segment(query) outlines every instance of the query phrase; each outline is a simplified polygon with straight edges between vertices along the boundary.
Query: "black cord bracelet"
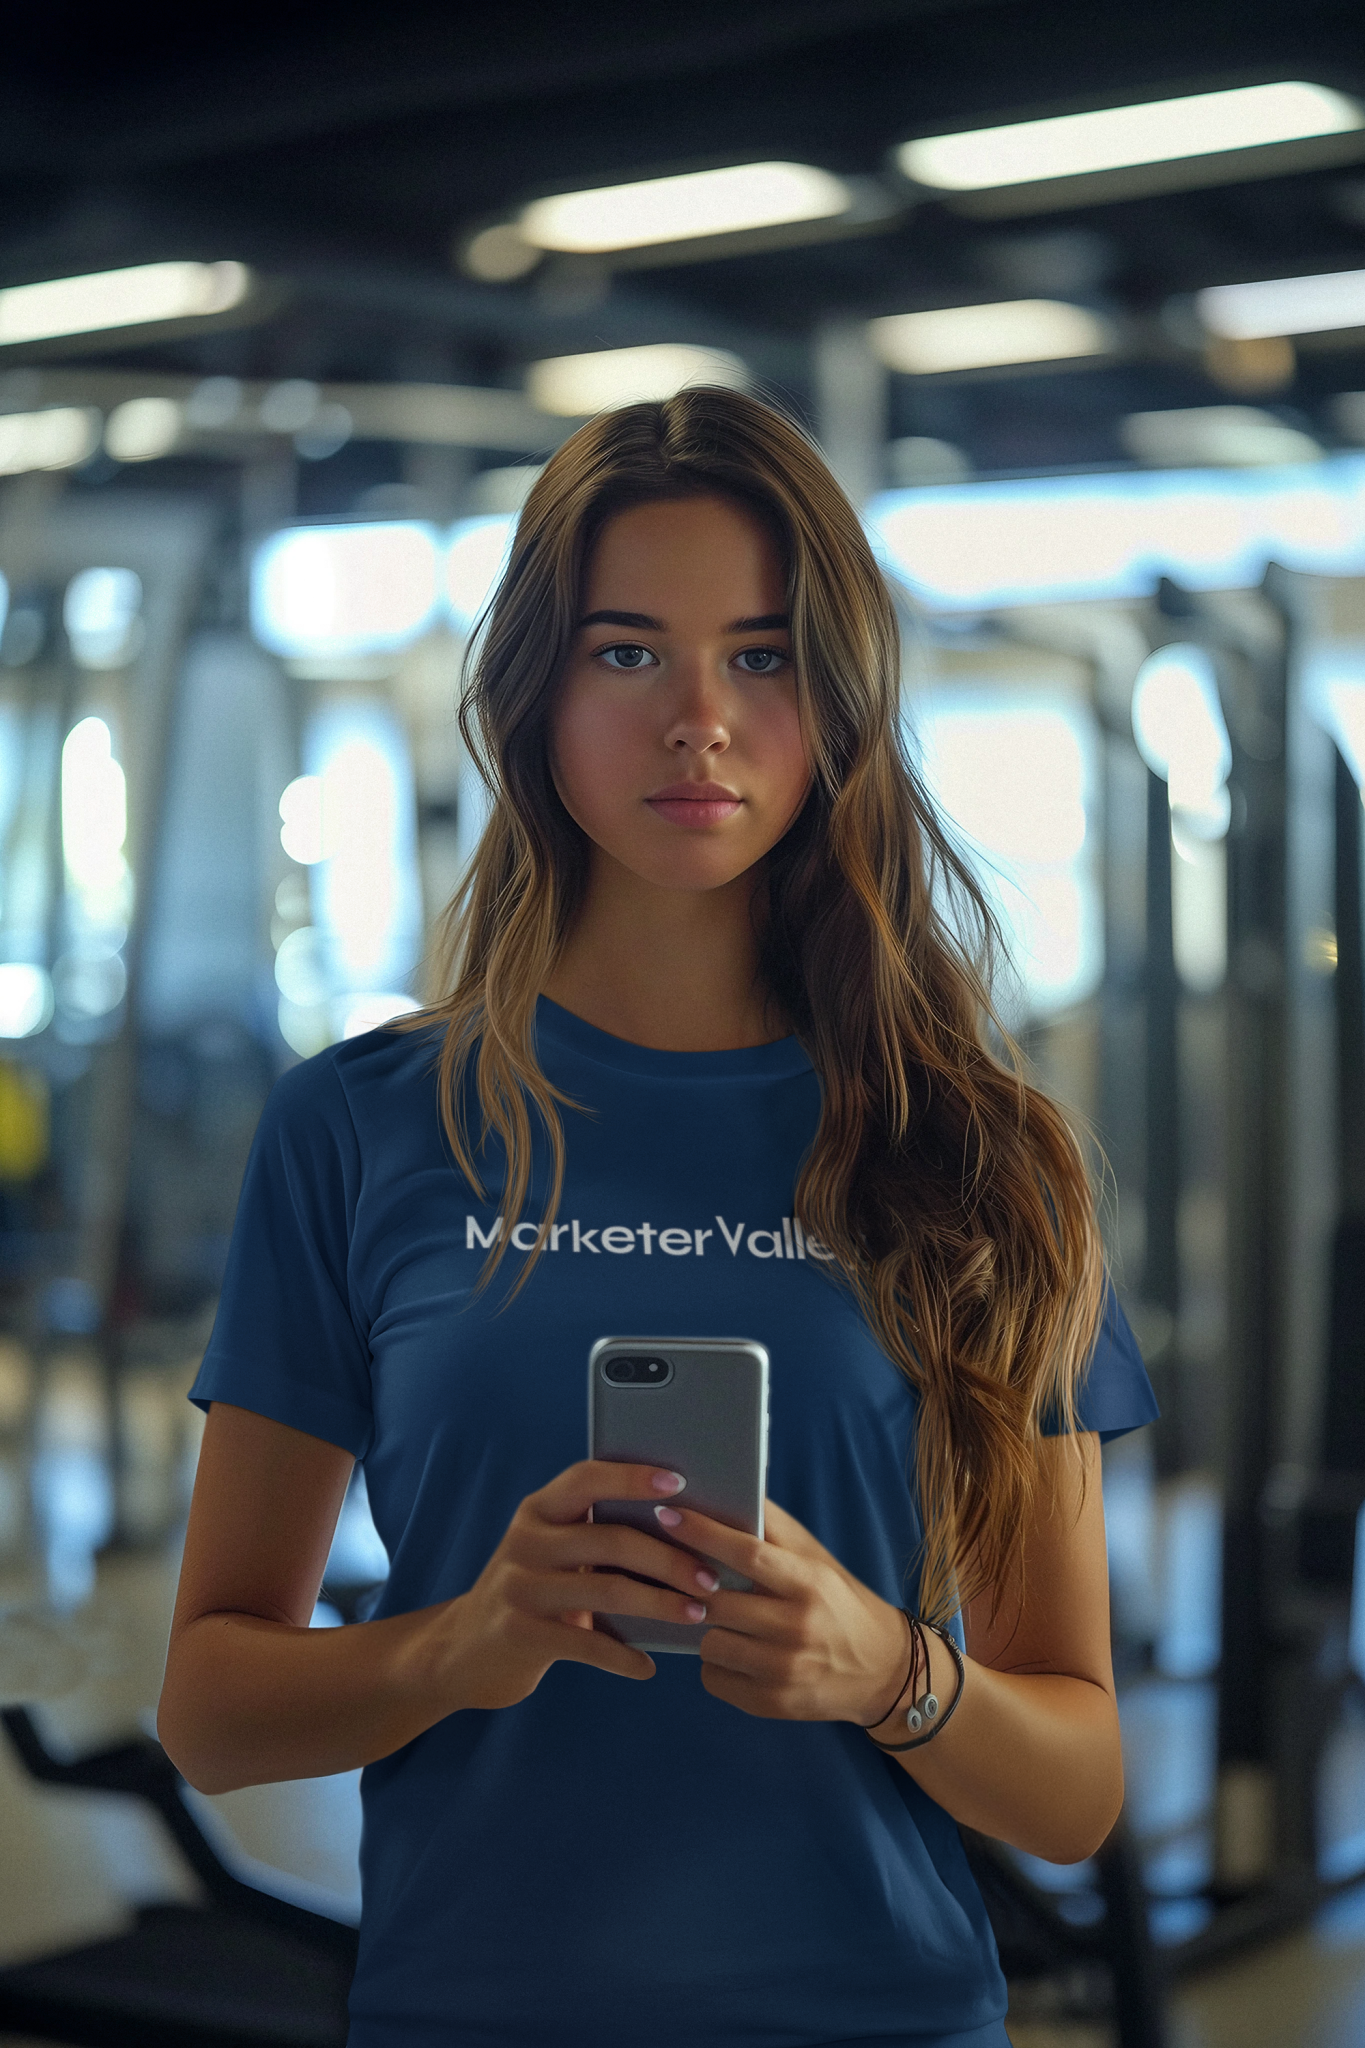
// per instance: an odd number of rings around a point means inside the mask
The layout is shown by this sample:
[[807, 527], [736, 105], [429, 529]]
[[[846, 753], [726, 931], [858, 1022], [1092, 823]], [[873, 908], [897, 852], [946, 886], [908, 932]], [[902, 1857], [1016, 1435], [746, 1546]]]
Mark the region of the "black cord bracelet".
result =
[[[946, 1628], [938, 1624], [922, 1622], [905, 1610], [913, 1632], [927, 1629], [939, 1637], [949, 1649], [956, 1667], [958, 1683], [953, 1700], [944, 1714], [931, 1716], [932, 1724], [927, 1732], [905, 1742], [893, 1744], [880, 1741], [866, 1729], [873, 1744], [885, 1753], [901, 1753], [918, 1748], [933, 1740], [948, 1723], [960, 1702], [965, 1685], [965, 1659], [955, 1640]], [[923, 1716], [916, 1702], [910, 1710], [919, 1720]]]
[[919, 1625], [915, 1617], [902, 1607], [901, 1611], [908, 1623], [910, 1639], [910, 1665], [905, 1678], [894, 1699], [892, 1708], [869, 1724], [855, 1724], [866, 1732], [890, 1718], [899, 1705], [907, 1688], [911, 1686], [915, 1677], [922, 1649], [922, 1642], [918, 1633]]

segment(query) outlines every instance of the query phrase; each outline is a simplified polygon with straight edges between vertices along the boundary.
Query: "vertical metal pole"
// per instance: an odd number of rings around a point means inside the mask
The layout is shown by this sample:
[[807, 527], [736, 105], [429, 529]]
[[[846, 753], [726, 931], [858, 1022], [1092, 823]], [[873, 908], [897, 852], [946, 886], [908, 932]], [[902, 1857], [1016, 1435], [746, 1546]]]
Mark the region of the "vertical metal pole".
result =
[[1178, 1032], [1180, 988], [1175, 962], [1172, 893], [1172, 858], [1168, 788], [1161, 776], [1147, 771], [1145, 1020], [1145, 1245], [1142, 1297], [1170, 1317], [1171, 1337], [1161, 1354], [1150, 1361], [1166, 1426], [1158, 1435], [1163, 1467], [1169, 1465], [1180, 1441], [1175, 1329], [1180, 1302], [1178, 1221], [1181, 1174]]
[[[130, 703], [128, 757], [132, 801], [128, 852], [135, 882], [135, 908], [125, 948], [128, 980], [124, 1022], [116, 1037], [100, 1048], [93, 1064], [79, 1266], [108, 1334], [125, 1224], [136, 1087], [138, 1010], [145, 931], [164, 801], [169, 735], [185, 641], [198, 597], [212, 531], [211, 517], [195, 507], [178, 508], [164, 503], [143, 513], [137, 540], [149, 559], [145, 610], [147, 637]], [[109, 524], [132, 515], [111, 504], [106, 514]]]
[[1334, 993], [1336, 1017], [1339, 1136], [1339, 1185], [1342, 1210], [1365, 1215], [1365, 946], [1362, 913], [1362, 796], [1340, 751], [1335, 752], [1334, 820], [1335, 856], [1335, 924], [1337, 951]]
[[868, 344], [865, 321], [831, 320], [817, 327], [813, 341], [813, 369], [818, 435], [828, 464], [856, 508], [860, 509], [881, 485], [886, 431], [888, 375]]
[[1362, 801], [1349, 768], [1338, 751], [1335, 760], [1335, 922], [1337, 949], [1334, 995], [1337, 1051], [1338, 1163], [1339, 1212], [1332, 1244], [1328, 1360], [1323, 1414], [1321, 1463], [1326, 1472], [1365, 1476], [1365, 964], [1362, 929]]
[[1215, 1847], [1215, 1882], [1227, 1894], [1244, 1891], [1270, 1878], [1275, 1856], [1275, 1810], [1270, 1707], [1272, 1642], [1268, 1623], [1266, 1533], [1261, 1511], [1283, 1351], [1287, 1080], [1287, 911], [1286, 650], [1247, 659], [1246, 698], [1228, 703], [1233, 755], [1234, 822], [1228, 849], [1228, 1333], [1230, 1373]]
[[1113, 1978], [1117, 2048], [1164, 2048], [1168, 2038], [1161, 1967], [1151, 1937], [1141, 1857], [1126, 1817], [1123, 1813], [1096, 1857], [1098, 1884], [1106, 1906], [1105, 1947]]

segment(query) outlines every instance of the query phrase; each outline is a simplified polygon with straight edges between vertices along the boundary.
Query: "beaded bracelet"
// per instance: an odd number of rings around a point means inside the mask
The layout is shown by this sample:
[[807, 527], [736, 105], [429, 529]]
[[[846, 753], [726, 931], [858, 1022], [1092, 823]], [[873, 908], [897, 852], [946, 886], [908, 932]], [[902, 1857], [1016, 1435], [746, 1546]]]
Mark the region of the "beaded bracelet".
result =
[[[911, 1741], [892, 1744], [880, 1741], [870, 1732], [878, 1723], [864, 1725], [870, 1740], [884, 1753], [900, 1753], [920, 1747], [932, 1740], [950, 1720], [961, 1699], [965, 1684], [965, 1659], [955, 1640], [944, 1626], [934, 1623], [926, 1623], [903, 1608], [912, 1635], [912, 1658], [910, 1672], [891, 1712], [895, 1713], [907, 1685], [912, 1685], [923, 1652], [927, 1687], [930, 1669], [927, 1648], [922, 1639], [926, 1629], [939, 1637], [949, 1649], [956, 1667], [958, 1681], [954, 1696], [946, 1710], [941, 1712], [938, 1697], [929, 1689], [917, 1700], [913, 1699], [905, 1714], [905, 1722], [912, 1735]], [[926, 1733], [918, 1733], [926, 1722], [930, 1724]]]

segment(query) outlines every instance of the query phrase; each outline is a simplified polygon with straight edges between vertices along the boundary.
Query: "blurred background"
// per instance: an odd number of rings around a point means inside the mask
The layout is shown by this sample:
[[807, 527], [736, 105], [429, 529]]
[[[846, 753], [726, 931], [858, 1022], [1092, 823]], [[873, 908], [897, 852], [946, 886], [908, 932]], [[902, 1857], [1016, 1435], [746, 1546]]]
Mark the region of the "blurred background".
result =
[[[1129, 1789], [1127, 1827], [1098, 1861], [1065, 1871], [975, 1848], [1002, 1938], [1018, 2048], [1297, 2048], [1365, 2043], [1365, 1070], [1360, 783], [1365, 775], [1365, 51], [1356, 7], [1220, 0], [1120, 10], [1008, 0], [771, 0], [442, 10], [393, 6], [175, 20], [53, 6], [8, 22], [0, 104], [0, 1784], [0, 2038], [102, 2043], [338, 2042], [360, 1819], [353, 1776], [204, 1800], [180, 1787], [149, 1740], [199, 1422], [184, 1398], [211, 1325], [244, 1160], [267, 1090], [286, 1066], [421, 1001], [428, 936], [478, 837], [484, 808], [452, 718], [462, 654], [537, 468], [586, 414], [706, 379], [768, 394], [808, 423], [864, 517], [902, 608], [910, 743], [997, 902], [1015, 954], [1001, 1003], [1043, 1080], [1093, 1126], [1109, 1162], [1103, 1214], [1114, 1273], [1164, 1407], [1160, 1424], [1107, 1454], [1106, 1505]], [[356, 1478], [315, 1623], [353, 1623], [387, 1570]]]

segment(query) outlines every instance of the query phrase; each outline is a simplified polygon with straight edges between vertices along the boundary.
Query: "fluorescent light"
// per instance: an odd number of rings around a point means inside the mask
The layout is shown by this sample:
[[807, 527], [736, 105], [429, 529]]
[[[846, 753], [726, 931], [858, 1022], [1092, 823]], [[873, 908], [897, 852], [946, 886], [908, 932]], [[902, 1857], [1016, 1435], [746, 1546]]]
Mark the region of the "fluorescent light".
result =
[[1365, 457], [1350, 455], [1285, 469], [1146, 471], [1090, 476], [1050, 477], [884, 492], [868, 507], [868, 529], [893, 575], [934, 611], [977, 610], [1094, 598], [1131, 598], [1152, 595], [1163, 575], [1190, 590], [1243, 589], [1258, 586], [1270, 561], [1313, 575], [1365, 575]]
[[523, 241], [542, 250], [596, 254], [835, 217], [849, 210], [852, 195], [840, 180], [819, 168], [790, 162], [763, 162], [683, 174], [549, 197], [526, 206], [517, 223]]
[[326, 957], [319, 933], [313, 926], [307, 925], [290, 932], [281, 943], [276, 956], [275, 977], [277, 985], [286, 1000], [301, 1007], [308, 1007], [327, 1001], [331, 986]]
[[335, 699], [312, 715], [304, 736], [305, 769], [322, 784], [322, 812], [332, 851], [310, 871], [310, 893], [318, 936], [334, 996], [360, 997], [403, 987], [418, 960], [422, 932], [421, 895], [416, 862], [416, 826], [411, 753], [394, 708], [378, 699]]
[[1193, 814], [1191, 823], [1207, 818], [1209, 827], [1201, 836], [1216, 837], [1226, 833], [1230, 811], [1225, 784], [1232, 765], [1231, 748], [1212, 663], [1207, 651], [1194, 644], [1172, 644], [1158, 650], [1143, 663], [1135, 680], [1131, 706], [1132, 729], [1138, 749], [1148, 767], [1168, 783], [1171, 809]]
[[1298, 81], [1237, 88], [909, 141], [896, 152], [900, 168], [914, 181], [943, 191], [970, 192], [1102, 172], [1349, 132], [1365, 126], [1365, 115], [1355, 101], [1327, 88]]
[[11, 962], [0, 964], [0, 1038], [15, 1039], [33, 1035], [44, 1028], [53, 1015], [54, 999], [50, 978], [43, 968], [29, 963]]
[[702, 382], [743, 389], [750, 379], [742, 361], [727, 352], [682, 344], [657, 344], [546, 359], [531, 365], [527, 373], [527, 395], [540, 411], [573, 418], [633, 402], [666, 400], [688, 384]]
[[1316, 717], [1336, 743], [1365, 799], [1365, 644], [1359, 641], [1327, 642], [1308, 650], [1301, 667], [1301, 689]]
[[933, 689], [911, 711], [912, 739], [929, 789], [967, 842], [965, 850], [1003, 922], [1011, 964], [1019, 975], [1030, 1013], [1047, 1013], [1079, 1001], [1097, 986], [1103, 973], [1103, 919], [1093, 837], [1087, 827], [1096, 784], [1097, 736], [1093, 714], [1058, 695], [1034, 695], [987, 684]]
[[1323, 449], [1313, 437], [1288, 425], [1261, 409], [1244, 406], [1209, 406], [1138, 413], [1127, 416], [1119, 429], [1123, 444], [1139, 461], [1159, 467], [1284, 465], [1321, 460]]
[[[301, 865], [313, 865], [327, 857], [333, 849], [328, 841], [324, 821], [322, 783], [316, 775], [305, 775], [294, 778], [281, 794], [278, 807], [281, 820], [280, 840], [286, 855]], [[295, 931], [282, 942], [282, 948], [299, 935]]]
[[1175, 857], [1171, 865], [1173, 957], [1181, 982], [1194, 993], [1212, 993], [1225, 982], [1227, 965], [1227, 851], [1224, 843], [1231, 816], [1231, 794], [1225, 786], [1220, 790], [1221, 809], [1215, 817], [1193, 820], [1188, 812], [1172, 812], [1169, 833]]
[[933, 737], [926, 757], [932, 759], [934, 786], [957, 826], [988, 854], [1003, 862], [1049, 866], [1068, 863], [1078, 856], [1086, 836], [1083, 750], [1075, 729], [1076, 717], [1059, 708], [991, 703], [988, 708], [973, 705], [931, 713], [926, 724]]
[[156, 459], [170, 453], [179, 441], [184, 420], [184, 407], [175, 399], [150, 396], [128, 400], [117, 406], [108, 419], [105, 430], [105, 447], [110, 456], [121, 462], [132, 463]]
[[446, 557], [446, 587], [452, 618], [457, 630], [468, 634], [484, 609], [506, 567], [516, 522], [514, 515], [497, 514], [460, 521], [452, 530]]
[[87, 715], [68, 731], [61, 752], [61, 827], [65, 868], [73, 886], [81, 892], [97, 892], [120, 879], [124, 870], [123, 849], [127, 831], [126, 781], [123, 769], [112, 753], [112, 736], [105, 720]]
[[1365, 792], [1365, 683], [1359, 679], [1340, 678], [1327, 684], [1325, 699], [1335, 740], [1359, 787]]
[[401, 1016], [413, 1014], [422, 1006], [412, 997], [403, 993], [378, 991], [362, 994], [344, 1002], [340, 1034], [344, 1038], [354, 1037], [378, 1028]]
[[72, 467], [86, 460], [99, 443], [99, 413], [89, 407], [58, 407], [35, 412], [0, 414], [0, 474], [16, 474], [39, 470], [56, 470]]
[[511, 223], [498, 223], [475, 234], [464, 247], [462, 259], [467, 272], [483, 281], [495, 283], [512, 282], [528, 274], [540, 260], [542, 251], [531, 243], [519, 227]]
[[[285, 852], [314, 869], [309, 886], [317, 921], [289, 931], [278, 946], [274, 978], [287, 1009], [278, 1014], [288, 1041], [321, 1033], [321, 1043], [367, 1030], [419, 1006], [396, 988], [416, 964], [421, 920], [416, 870], [415, 814], [410, 756], [394, 713], [382, 703], [348, 699], [325, 707], [311, 722], [306, 745], [310, 771], [287, 787], [280, 801]], [[329, 1020], [302, 1013], [329, 1007]]]
[[1087, 310], [1059, 300], [1026, 299], [1000, 303], [925, 311], [875, 319], [868, 324], [873, 351], [887, 367], [911, 374], [929, 374], [1091, 356], [1107, 351], [1111, 337], [1104, 323]]
[[276, 534], [259, 549], [252, 566], [251, 613], [256, 638], [275, 653], [298, 658], [351, 656], [398, 651], [430, 625], [438, 606], [440, 563], [434, 530], [417, 522], [388, 522], [289, 529]]
[[120, 668], [137, 652], [142, 638], [140, 615], [144, 593], [140, 577], [128, 568], [95, 566], [79, 572], [68, 584], [63, 601], [63, 622], [74, 658], [79, 666], [96, 670]]
[[1365, 326], [1365, 270], [1359, 270], [1210, 287], [1195, 294], [1196, 315], [1207, 331], [1224, 339], [1248, 340], [1331, 331]]
[[250, 272], [239, 262], [166, 262], [0, 289], [0, 346], [217, 314], [239, 304], [250, 286]]

